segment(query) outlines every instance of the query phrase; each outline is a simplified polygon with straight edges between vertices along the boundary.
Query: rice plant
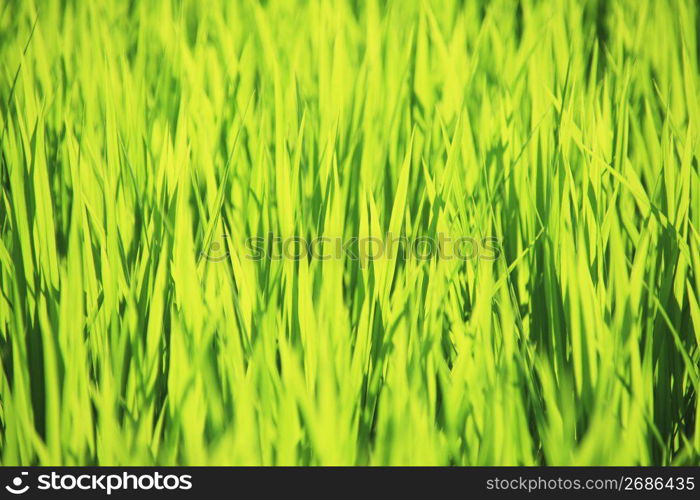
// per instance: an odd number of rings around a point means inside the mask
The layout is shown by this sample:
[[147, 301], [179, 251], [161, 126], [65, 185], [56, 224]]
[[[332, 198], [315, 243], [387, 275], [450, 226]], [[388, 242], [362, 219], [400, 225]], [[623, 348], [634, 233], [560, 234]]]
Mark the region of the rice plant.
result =
[[700, 464], [700, 142], [700, 8], [693, 0], [210, 0], [1, 0], [0, 10], [0, 463], [7, 465], [611, 465]]

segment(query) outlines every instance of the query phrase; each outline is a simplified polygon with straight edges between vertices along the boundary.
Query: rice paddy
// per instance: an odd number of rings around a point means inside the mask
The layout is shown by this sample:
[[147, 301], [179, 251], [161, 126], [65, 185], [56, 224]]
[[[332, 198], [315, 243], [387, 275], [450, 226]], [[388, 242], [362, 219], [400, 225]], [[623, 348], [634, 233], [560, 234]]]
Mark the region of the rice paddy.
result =
[[700, 106], [700, 8], [691, 0], [502, 0], [114, 1], [2, 0], [0, 9], [0, 464], [18, 465], [699, 465], [700, 461]]

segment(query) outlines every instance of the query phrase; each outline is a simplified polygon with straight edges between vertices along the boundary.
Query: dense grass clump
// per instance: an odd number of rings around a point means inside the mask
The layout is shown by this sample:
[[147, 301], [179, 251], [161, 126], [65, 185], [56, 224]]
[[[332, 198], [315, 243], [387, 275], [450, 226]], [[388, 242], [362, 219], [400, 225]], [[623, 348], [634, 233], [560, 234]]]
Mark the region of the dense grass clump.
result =
[[[700, 183], [699, 8], [693, 0], [420, 1], [396, 0], [222, 1], [2, 0], [0, 8], [0, 458], [2, 464], [698, 464], [700, 460]], [[467, 242], [473, 249], [457, 258], [443, 251]]]

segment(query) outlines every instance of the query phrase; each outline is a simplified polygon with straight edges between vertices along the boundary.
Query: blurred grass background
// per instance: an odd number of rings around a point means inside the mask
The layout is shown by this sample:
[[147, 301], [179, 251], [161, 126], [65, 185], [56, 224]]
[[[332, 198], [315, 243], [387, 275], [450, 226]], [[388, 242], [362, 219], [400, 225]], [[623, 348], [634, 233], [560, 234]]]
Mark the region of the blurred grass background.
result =
[[[503, 464], [515, 465], [700, 464], [699, 376], [700, 311], [698, 41], [700, 14], [694, 0], [304, 1], [70, 1], [1, 0], [0, 10], [0, 462], [7, 465], [268, 464]], [[497, 261], [418, 259], [255, 261], [245, 258], [244, 237], [268, 234], [326, 237], [378, 236], [387, 232], [412, 238], [452, 234], [496, 237], [502, 248]], [[215, 248], [223, 258], [201, 258]]]

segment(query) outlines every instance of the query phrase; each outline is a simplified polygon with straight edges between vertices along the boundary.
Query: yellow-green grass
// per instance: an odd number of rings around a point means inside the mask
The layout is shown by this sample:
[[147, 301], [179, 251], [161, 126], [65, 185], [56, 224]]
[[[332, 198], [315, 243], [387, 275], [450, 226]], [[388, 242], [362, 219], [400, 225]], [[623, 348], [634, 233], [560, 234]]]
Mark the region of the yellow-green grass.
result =
[[[341, 0], [285, 1], [82, 1], [1, 0], [0, 19], [0, 464], [301, 464], [509, 464], [513, 465], [698, 464], [700, 460], [700, 338], [699, 9], [693, 0], [509, 1]], [[333, 238], [380, 237], [388, 232], [411, 239], [445, 234], [498, 239], [498, 259], [387, 258], [249, 259], [245, 238], [269, 235]]]

